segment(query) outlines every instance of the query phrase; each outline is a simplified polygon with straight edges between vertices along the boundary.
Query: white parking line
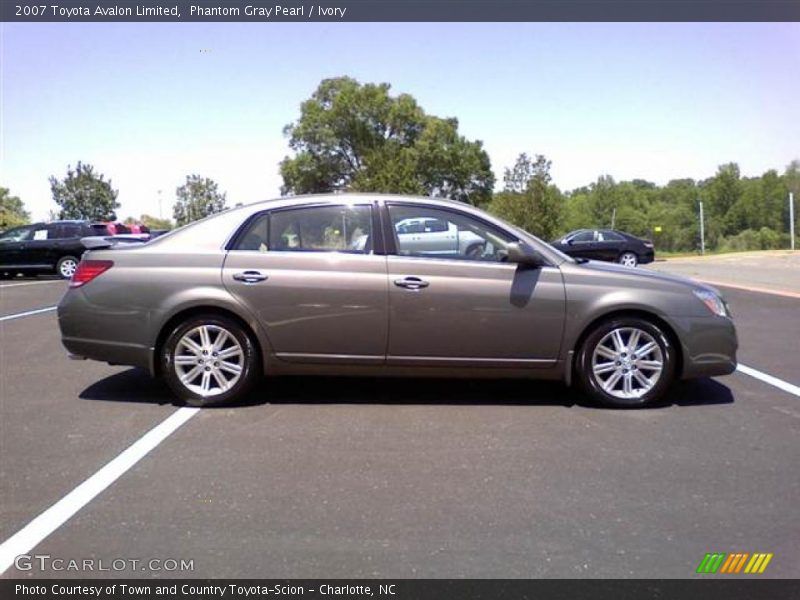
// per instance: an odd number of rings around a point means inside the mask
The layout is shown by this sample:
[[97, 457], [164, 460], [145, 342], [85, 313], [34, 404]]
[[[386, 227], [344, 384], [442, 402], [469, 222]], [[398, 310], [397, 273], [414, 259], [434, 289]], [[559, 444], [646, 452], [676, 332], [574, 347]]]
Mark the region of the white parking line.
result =
[[41, 542], [132, 467], [165, 439], [200, 411], [196, 408], [180, 408], [140, 438], [124, 451], [60, 500], [29, 523], [21, 530], [0, 545], [0, 575], [13, 564], [17, 556], [29, 553]]
[[777, 378], [742, 364], [737, 365], [737, 371], [750, 376], [763, 382], [778, 388], [786, 392], [794, 395], [800, 398], [800, 387]]
[[0, 316], [0, 322], [10, 320], [22, 318], [56, 310], [58, 306], [52, 306], [39, 309], [33, 310], [20, 313], [11, 314], [11, 315]]
[[6, 284], [0, 285], [0, 290], [10, 288], [26, 286], [35, 285], [45, 284], [60, 283], [66, 283], [66, 281], [62, 279], [56, 279], [54, 280], [43, 281]]

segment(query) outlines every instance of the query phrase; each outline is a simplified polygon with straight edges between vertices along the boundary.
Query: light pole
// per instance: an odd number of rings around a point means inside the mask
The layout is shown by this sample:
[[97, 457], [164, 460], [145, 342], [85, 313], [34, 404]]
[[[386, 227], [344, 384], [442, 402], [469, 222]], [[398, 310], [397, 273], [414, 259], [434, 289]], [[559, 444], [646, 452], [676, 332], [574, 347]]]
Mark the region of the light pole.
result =
[[156, 192], [158, 192], [158, 197], [159, 215], [159, 219], [163, 219], [162, 204], [162, 190], [160, 189]]
[[792, 251], [796, 250], [795, 249], [795, 239], [794, 216], [794, 201], [793, 192], [789, 192], [789, 210], [790, 232], [790, 246]]
[[700, 227], [701, 249], [701, 254], [705, 254], [704, 230], [704, 221], [703, 202], [699, 200], [699, 209]]

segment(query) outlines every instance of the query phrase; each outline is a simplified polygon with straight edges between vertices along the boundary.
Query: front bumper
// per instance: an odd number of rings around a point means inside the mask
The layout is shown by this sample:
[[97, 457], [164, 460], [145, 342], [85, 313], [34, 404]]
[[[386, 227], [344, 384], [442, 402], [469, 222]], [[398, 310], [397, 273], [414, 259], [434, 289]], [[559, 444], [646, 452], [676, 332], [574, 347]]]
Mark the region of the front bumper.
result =
[[729, 317], [709, 316], [707, 317], [688, 317], [676, 319], [674, 325], [682, 342], [683, 365], [681, 374], [681, 378], [685, 379], [726, 375], [735, 371], [737, 366], [738, 339], [734, 323]]

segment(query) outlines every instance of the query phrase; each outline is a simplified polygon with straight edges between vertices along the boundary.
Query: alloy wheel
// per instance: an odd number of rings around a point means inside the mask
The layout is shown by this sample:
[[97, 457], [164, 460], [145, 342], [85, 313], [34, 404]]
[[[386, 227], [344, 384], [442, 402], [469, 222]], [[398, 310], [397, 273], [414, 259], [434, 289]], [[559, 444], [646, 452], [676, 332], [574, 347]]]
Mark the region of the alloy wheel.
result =
[[176, 344], [173, 361], [175, 372], [179, 381], [190, 391], [203, 397], [216, 396], [229, 390], [240, 380], [245, 364], [245, 355], [242, 346], [233, 334], [219, 325], [201, 325], [186, 332]]
[[76, 260], [71, 258], [66, 258], [61, 261], [59, 267], [59, 274], [65, 279], [71, 279], [77, 269], [78, 264]]
[[664, 357], [661, 347], [650, 333], [635, 327], [619, 327], [609, 332], [598, 342], [593, 351], [591, 363], [591, 375], [599, 387], [614, 398], [622, 400], [637, 399], [648, 393], [658, 384], [664, 369]]
[[626, 252], [621, 255], [619, 261], [623, 266], [632, 267], [636, 267], [638, 263], [637, 255], [632, 252]]

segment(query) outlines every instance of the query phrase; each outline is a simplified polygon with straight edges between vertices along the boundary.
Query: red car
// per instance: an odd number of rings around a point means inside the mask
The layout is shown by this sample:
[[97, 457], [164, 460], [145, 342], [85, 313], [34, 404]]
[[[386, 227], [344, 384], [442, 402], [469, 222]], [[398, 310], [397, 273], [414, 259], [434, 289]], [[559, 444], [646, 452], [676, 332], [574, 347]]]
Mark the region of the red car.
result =
[[109, 235], [128, 234], [132, 233], [137, 234], [149, 234], [150, 230], [146, 225], [140, 224], [125, 224], [118, 222], [97, 222], [92, 224], [92, 228], [96, 231], [97, 235]]

